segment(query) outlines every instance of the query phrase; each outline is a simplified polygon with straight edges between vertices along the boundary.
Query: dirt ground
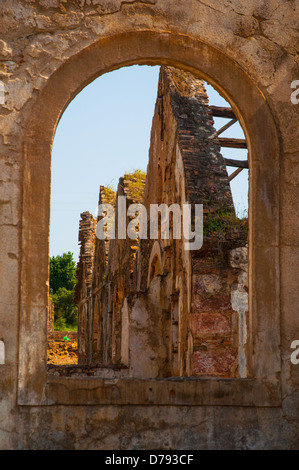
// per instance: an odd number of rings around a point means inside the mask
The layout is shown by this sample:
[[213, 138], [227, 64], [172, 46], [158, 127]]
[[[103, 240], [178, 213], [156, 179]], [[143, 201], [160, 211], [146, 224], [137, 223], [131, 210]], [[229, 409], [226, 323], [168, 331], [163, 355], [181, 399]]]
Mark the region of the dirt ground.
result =
[[78, 345], [77, 341], [59, 340], [48, 340], [47, 357], [47, 363], [57, 365], [65, 365], [78, 364]]

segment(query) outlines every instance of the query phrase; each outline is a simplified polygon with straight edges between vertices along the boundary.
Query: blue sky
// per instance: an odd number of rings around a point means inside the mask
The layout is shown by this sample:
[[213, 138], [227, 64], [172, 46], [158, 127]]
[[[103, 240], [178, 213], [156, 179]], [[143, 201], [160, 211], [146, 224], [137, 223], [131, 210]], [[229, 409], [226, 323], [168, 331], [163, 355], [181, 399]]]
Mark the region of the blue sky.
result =
[[[159, 67], [141, 66], [131, 66], [103, 75], [82, 90], [68, 106], [58, 124], [53, 144], [52, 160], [51, 207], [50, 243], [50, 256], [55, 256], [71, 250], [77, 262], [79, 254], [78, 232], [80, 213], [88, 211], [96, 216], [100, 184], [117, 186], [119, 177], [126, 172], [147, 168], [151, 125], [157, 93]], [[248, 170], [243, 170], [231, 183], [236, 210], [241, 212], [248, 205]], [[209, 85], [206, 86], [211, 105], [228, 106], [227, 102]], [[223, 155], [229, 158], [247, 159], [247, 151], [235, 149], [223, 149]], [[239, 125], [235, 124], [221, 136], [243, 137], [243, 132]], [[221, 127], [228, 121], [215, 117], [216, 130]], [[231, 168], [229, 173], [235, 170]]]

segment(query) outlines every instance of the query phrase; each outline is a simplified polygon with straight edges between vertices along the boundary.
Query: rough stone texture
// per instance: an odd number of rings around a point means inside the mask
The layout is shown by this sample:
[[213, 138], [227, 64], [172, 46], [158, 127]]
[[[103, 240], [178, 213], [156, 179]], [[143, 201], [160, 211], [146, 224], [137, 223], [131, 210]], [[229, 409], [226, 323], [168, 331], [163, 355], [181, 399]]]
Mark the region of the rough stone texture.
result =
[[[0, 364], [0, 444], [1, 448], [173, 448], [298, 449], [299, 385], [299, 367], [290, 362], [290, 343], [299, 338], [298, 313], [298, 188], [298, 106], [291, 103], [291, 82], [299, 79], [298, 52], [298, 5], [296, 1], [184, 0], [113, 1], [3, 0], [1, 4], [0, 78], [4, 86], [4, 103], [0, 105], [1, 206], [0, 249], [1, 291], [0, 336], [5, 348], [5, 364]], [[99, 390], [109, 389], [109, 396], [95, 394], [89, 382], [76, 381], [54, 382], [45, 374], [47, 321], [50, 160], [52, 142], [59, 117], [72, 98], [95, 77], [115, 68], [135, 63], [180, 66], [209, 80], [230, 102], [244, 129], [249, 145], [250, 177], [249, 276], [250, 298], [250, 320], [252, 331], [251, 367], [253, 380], [236, 381], [228, 396], [218, 380], [201, 380], [196, 386], [211, 387], [200, 393], [202, 401], [194, 404], [199, 395], [190, 395], [194, 382], [185, 382], [180, 401], [168, 394], [169, 382], [165, 381], [154, 397], [139, 384], [140, 407], [133, 388], [99, 384]], [[126, 389], [130, 390], [135, 406], [130, 406], [125, 396], [120, 400]], [[178, 391], [181, 383], [172, 387]]]

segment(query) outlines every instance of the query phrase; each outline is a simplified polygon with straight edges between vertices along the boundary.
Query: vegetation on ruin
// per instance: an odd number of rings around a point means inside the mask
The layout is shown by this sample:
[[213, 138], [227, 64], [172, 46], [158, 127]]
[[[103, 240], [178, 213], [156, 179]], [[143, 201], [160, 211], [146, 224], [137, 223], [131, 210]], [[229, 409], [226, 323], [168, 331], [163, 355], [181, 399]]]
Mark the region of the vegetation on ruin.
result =
[[116, 196], [116, 192], [112, 185], [109, 184], [101, 188], [101, 192], [102, 191], [105, 197], [105, 200], [106, 202], [115, 206]]
[[54, 326], [55, 330], [75, 330], [77, 327], [78, 308], [74, 301], [74, 296], [75, 286], [77, 282], [76, 271], [76, 263], [71, 252], [61, 254], [50, 258], [50, 299], [54, 305]]
[[169, 76], [170, 76], [171, 80], [175, 87], [181, 95], [187, 97], [192, 97], [190, 96], [196, 97], [201, 96], [202, 99], [204, 99], [205, 87], [204, 81], [189, 72], [177, 68], [171, 67], [166, 67], [167, 71]]
[[218, 237], [229, 240], [234, 239], [246, 240], [248, 235], [248, 221], [247, 214], [243, 213], [244, 217], [238, 218], [234, 212], [224, 207], [214, 212], [210, 212], [204, 215], [203, 228], [203, 232], [204, 236], [213, 237]]
[[143, 199], [143, 195], [146, 177], [146, 172], [142, 170], [138, 169], [137, 168], [134, 172], [130, 173], [125, 173], [124, 175], [124, 179], [130, 192], [130, 198], [138, 203], [142, 203]]

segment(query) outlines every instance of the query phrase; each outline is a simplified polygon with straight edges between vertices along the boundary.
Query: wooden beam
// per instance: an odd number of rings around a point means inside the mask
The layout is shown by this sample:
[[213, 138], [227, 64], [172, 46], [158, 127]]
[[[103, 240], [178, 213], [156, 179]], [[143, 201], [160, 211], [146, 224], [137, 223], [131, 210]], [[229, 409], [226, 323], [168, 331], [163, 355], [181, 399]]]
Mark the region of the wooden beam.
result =
[[249, 168], [248, 164], [248, 160], [243, 160], [243, 161], [231, 159], [224, 158], [225, 161], [227, 166], [235, 167], [244, 169], [243, 168], [247, 169]]
[[238, 168], [230, 175], [229, 176], [229, 181], [231, 181], [244, 169], [242, 168]]
[[216, 132], [218, 136], [219, 135], [223, 133], [223, 132], [229, 128], [238, 121], [236, 120], [238, 119], [234, 118]]
[[238, 148], [243, 149], [247, 149], [247, 144], [245, 139], [240, 139], [219, 137], [219, 142], [222, 148], [223, 147]]
[[227, 107], [211, 106], [209, 106], [211, 110], [214, 117], [218, 117], [234, 119], [236, 117], [232, 109]]

